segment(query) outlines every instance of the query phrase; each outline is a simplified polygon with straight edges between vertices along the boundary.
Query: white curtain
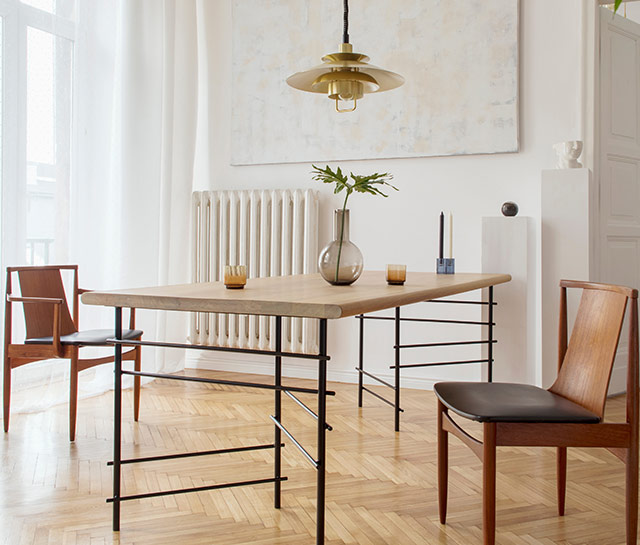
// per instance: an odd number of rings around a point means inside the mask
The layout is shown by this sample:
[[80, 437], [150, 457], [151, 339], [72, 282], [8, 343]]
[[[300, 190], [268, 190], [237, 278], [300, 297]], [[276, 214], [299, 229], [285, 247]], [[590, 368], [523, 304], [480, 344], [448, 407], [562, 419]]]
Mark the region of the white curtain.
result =
[[[198, 83], [198, 73], [207, 74], [205, 0], [120, 0], [117, 4], [110, 0], [78, 0], [78, 31], [75, 50], [74, 179], [71, 196], [71, 261], [80, 265], [80, 287], [90, 289], [110, 289], [189, 282], [189, 221], [191, 193], [197, 177], [207, 176], [208, 118], [206, 81]], [[12, 412], [36, 410], [68, 399], [68, 366], [61, 360], [26, 366], [13, 371]], [[187, 315], [138, 310], [135, 327], [145, 330], [143, 338], [184, 342], [187, 336]], [[184, 367], [184, 353], [180, 350], [169, 351], [144, 348], [142, 363], [143, 371], [174, 372]], [[80, 373], [80, 397], [97, 394], [112, 388], [113, 376], [112, 366], [102, 366]], [[113, 323], [113, 310], [81, 305], [81, 329], [110, 327]], [[31, 390], [34, 384], [47, 385], [36, 397]], [[86, 348], [84, 356], [97, 355]], [[123, 314], [127, 328], [128, 312]]]

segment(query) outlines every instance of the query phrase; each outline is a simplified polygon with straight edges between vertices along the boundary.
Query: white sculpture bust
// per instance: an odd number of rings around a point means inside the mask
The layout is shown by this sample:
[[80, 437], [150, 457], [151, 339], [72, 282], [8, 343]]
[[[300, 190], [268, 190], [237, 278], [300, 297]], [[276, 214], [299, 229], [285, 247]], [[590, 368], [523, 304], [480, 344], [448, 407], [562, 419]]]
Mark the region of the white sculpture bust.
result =
[[570, 141], [557, 143], [553, 147], [558, 155], [558, 162], [556, 166], [557, 169], [582, 168], [583, 165], [577, 160], [581, 155], [583, 147], [583, 142], [578, 140]]

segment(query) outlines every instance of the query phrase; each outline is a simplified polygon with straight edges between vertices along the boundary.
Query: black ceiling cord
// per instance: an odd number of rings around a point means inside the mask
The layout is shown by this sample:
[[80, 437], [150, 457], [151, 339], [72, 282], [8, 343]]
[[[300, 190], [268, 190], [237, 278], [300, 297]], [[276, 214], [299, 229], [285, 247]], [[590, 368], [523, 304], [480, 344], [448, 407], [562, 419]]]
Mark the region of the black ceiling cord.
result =
[[348, 24], [348, 17], [349, 11], [348, 4], [348, 0], [344, 0], [344, 14], [343, 35], [343, 43], [349, 43]]

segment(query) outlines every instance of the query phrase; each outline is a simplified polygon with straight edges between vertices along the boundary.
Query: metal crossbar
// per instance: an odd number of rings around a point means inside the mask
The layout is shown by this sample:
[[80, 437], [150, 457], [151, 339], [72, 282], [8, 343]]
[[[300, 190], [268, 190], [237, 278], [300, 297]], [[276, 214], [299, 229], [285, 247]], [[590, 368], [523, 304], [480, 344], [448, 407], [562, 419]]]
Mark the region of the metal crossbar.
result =
[[[363, 385], [362, 389], [385, 403], [391, 406], [395, 406], [394, 403], [388, 400], [382, 396], [364, 386]], [[400, 413], [405, 411], [401, 408], [399, 408]]]
[[434, 299], [435, 300], [425, 301], [425, 303], [436, 303], [459, 304], [482, 305], [486, 306], [489, 305], [497, 305], [497, 302], [479, 301], [474, 301], [456, 300]]
[[293, 436], [272, 414], [270, 418], [274, 423], [293, 443], [307, 459], [316, 469], [319, 467], [319, 462], [312, 457], [308, 452]]
[[161, 496], [194, 492], [199, 492], [218, 489], [229, 488], [261, 484], [265, 484], [277, 481], [284, 481], [288, 480], [287, 477], [281, 477], [278, 479], [272, 478], [247, 481], [243, 481], [205, 486], [152, 492], [125, 496], [107, 498], [105, 502], [114, 504], [124, 501], [134, 500], [157, 497]]
[[380, 378], [368, 372], [363, 369], [357, 368], [355, 368], [358, 372], [367, 376], [392, 389], [396, 388], [391, 384]]
[[407, 344], [401, 345], [398, 347], [402, 349], [407, 348], [416, 348], [437, 347], [448, 346], [471, 345], [476, 345], [483, 344], [496, 343], [498, 340], [480, 340], [476, 341], [463, 341], [447, 342], [435, 343], [413, 344]]
[[477, 363], [488, 363], [491, 361], [488, 359], [477, 359], [475, 360], [446, 361], [438, 362], [423, 363], [409, 364], [402, 364], [398, 366], [389, 366], [390, 369], [395, 369], [396, 367], [403, 368], [408, 368], [427, 367], [431, 366], [452, 365], [468, 364]]
[[[290, 398], [304, 410], [313, 418], [316, 420], [318, 419], [318, 415], [313, 411], [305, 404], [295, 396], [288, 390], [284, 390], [284, 393]], [[325, 422], [325, 428], [329, 431], [333, 431], [333, 428], [329, 424]]]
[[[298, 387], [246, 382], [218, 379], [213, 379], [198, 377], [142, 372], [127, 370], [122, 370], [121, 373], [125, 375], [130, 375], [164, 379], [214, 384], [220, 384], [243, 387], [282, 391], [287, 390], [303, 393], [317, 394], [319, 390], [306, 388]], [[327, 391], [325, 395], [335, 396], [335, 391]]]
[[[272, 444], [261, 445], [231, 448], [214, 450], [183, 453], [175, 454], [144, 457], [120, 460], [120, 464], [126, 464], [157, 461], [184, 458], [203, 456], [207, 455], [224, 454], [237, 452], [241, 452], [257, 450], [262, 450], [275, 448], [276, 445]], [[107, 466], [113, 466], [113, 461], [107, 462]], [[281, 448], [286, 445], [281, 444]]]
[[323, 358], [330, 360], [329, 356], [322, 356], [318, 354], [311, 354], [295, 352], [283, 352], [279, 350], [270, 350], [246, 349], [230, 347], [190, 344], [162, 342], [158, 341], [152, 341], [120, 340], [116, 338], [110, 338], [105, 341], [108, 344], [127, 346], [146, 346], [166, 348], [184, 348], [201, 350], [225, 352], [231, 352], [247, 354], [306, 359], [318, 360]]
[[[495, 326], [496, 324], [492, 322], [476, 321], [467, 321], [443, 319], [410, 318], [400, 318], [400, 322], [414, 322], [437, 323], [457, 324], [466, 325], [476, 325]], [[383, 316], [375, 316], [359, 315], [354, 318], [362, 320], [372, 320], [395, 321], [395, 317]]]

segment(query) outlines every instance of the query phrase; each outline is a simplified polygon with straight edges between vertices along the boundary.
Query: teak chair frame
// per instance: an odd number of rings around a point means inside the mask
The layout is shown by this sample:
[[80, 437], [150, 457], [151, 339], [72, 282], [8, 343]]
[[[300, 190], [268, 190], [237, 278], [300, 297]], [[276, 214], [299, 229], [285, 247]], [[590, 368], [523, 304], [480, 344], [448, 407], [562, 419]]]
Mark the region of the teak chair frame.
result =
[[564, 397], [572, 398], [571, 386], [562, 383], [560, 371], [564, 363], [568, 348], [567, 337], [567, 288], [580, 288], [584, 290], [603, 290], [620, 294], [626, 297], [618, 330], [615, 355], [625, 313], [629, 306], [629, 329], [626, 408], [626, 421], [622, 423], [602, 423], [612, 363], [606, 373], [606, 387], [600, 389], [604, 394], [586, 395], [586, 403], [579, 403], [601, 417], [601, 422], [592, 424], [558, 423], [483, 422], [483, 441], [478, 440], [466, 432], [452, 419], [446, 406], [438, 399], [438, 493], [440, 522], [445, 525], [447, 512], [448, 464], [448, 433], [453, 434], [469, 447], [483, 463], [483, 541], [485, 545], [493, 545], [495, 541], [496, 519], [495, 503], [496, 499], [496, 446], [557, 447], [557, 498], [559, 515], [564, 516], [565, 507], [568, 447], [604, 447], [626, 464], [626, 544], [635, 545], [637, 541], [638, 509], [638, 432], [639, 399], [638, 392], [638, 290], [620, 286], [567, 280], [563, 280], [559, 283], [561, 288], [559, 326], [558, 365], [559, 378], [549, 390]]
[[[70, 441], [75, 441], [77, 411], [78, 373], [95, 366], [113, 362], [114, 356], [86, 359], [79, 359], [81, 345], [62, 343], [60, 337], [73, 331], [62, 331], [63, 315], [63, 307], [68, 308], [65, 294], [59, 298], [12, 296], [12, 274], [24, 271], [58, 271], [62, 277], [62, 271], [72, 271], [73, 276], [72, 299], [72, 324], [77, 332], [79, 328], [79, 295], [92, 290], [78, 288], [78, 265], [49, 265], [45, 266], [20, 266], [7, 268], [5, 304], [3, 405], [4, 431], [8, 432], [10, 415], [11, 371], [16, 368], [29, 363], [50, 359], [70, 359], [69, 432]], [[36, 344], [14, 343], [12, 337], [12, 303], [51, 305], [53, 317], [51, 335], [53, 339], [51, 344]], [[134, 370], [140, 371], [141, 363], [141, 348], [138, 346], [122, 354], [122, 360], [134, 360]], [[140, 376], [134, 376], [134, 420], [137, 421], [139, 416]], [[135, 309], [130, 308], [129, 329], [135, 329]]]

